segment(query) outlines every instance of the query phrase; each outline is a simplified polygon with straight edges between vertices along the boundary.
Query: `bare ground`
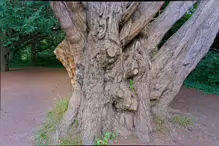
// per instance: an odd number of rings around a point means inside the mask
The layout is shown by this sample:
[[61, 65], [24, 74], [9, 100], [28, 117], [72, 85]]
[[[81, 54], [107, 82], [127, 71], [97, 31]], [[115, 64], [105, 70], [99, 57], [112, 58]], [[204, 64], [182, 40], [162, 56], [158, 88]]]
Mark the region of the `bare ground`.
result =
[[[0, 146], [15, 146], [32, 145], [33, 143], [34, 134], [41, 125], [46, 112], [54, 105], [56, 99], [58, 98], [70, 96], [71, 86], [66, 72], [64, 69], [46, 68], [24, 68], [26, 69], [15, 70], [5, 73], [1, 73], [1, 106], [0, 141]], [[163, 134], [154, 134], [160, 137], [154, 143], [161, 144], [181, 144], [188, 145], [211, 146], [219, 146], [219, 96], [213, 95], [207, 95], [193, 89], [188, 89], [182, 86], [181, 90], [171, 105], [172, 108], [180, 110], [177, 114], [189, 117], [193, 122], [193, 126], [187, 129], [178, 127], [177, 125], [173, 125], [175, 132], [168, 133], [171, 135]], [[140, 144], [138, 140], [134, 138], [129, 139], [119, 138], [119, 144]]]

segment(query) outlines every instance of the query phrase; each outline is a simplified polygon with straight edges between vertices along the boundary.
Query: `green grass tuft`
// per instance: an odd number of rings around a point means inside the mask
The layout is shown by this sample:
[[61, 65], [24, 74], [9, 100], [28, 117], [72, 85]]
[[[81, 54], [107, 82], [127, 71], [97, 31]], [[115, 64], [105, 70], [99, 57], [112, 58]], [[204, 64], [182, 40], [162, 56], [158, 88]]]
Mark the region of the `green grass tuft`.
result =
[[103, 139], [96, 139], [96, 144], [97, 146], [102, 145], [108, 145], [109, 141], [112, 140], [112, 141], [116, 139], [119, 135], [119, 133], [117, 132], [105, 132], [104, 135]]
[[[38, 145], [49, 145], [51, 142], [51, 133], [54, 132], [55, 129], [57, 125], [60, 121], [62, 117], [66, 111], [68, 107], [68, 105], [70, 98], [66, 98], [68, 99], [62, 99], [58, 100], [54, 108], [47, 113], [46, 119], [42, 126], [36, 134], [35, 140], [35, 144]], [[68, 143], [68, 141], [66, 140], [64, 140], [63, 143]]]
[[162, 119], [158, 117], [153, 116], [153, 120], [155, 124], [156, 127], [155, 128], [156, 131], [159, 132], [164, 132], [166, 128], [165, 123], [166, 122]]
[[80, 136], [73, 136], [75, 137], [68, 136], [70, 137], [60, 139], [60, 145], [81, 145], [82, 144], [82, 140], [81, 140]]
[[193, 124], [191, 119], [187, 117], [175, 116], [171, 119], [171, 120], [176, 123], [182, 127], [186, 128], [192, 125]]

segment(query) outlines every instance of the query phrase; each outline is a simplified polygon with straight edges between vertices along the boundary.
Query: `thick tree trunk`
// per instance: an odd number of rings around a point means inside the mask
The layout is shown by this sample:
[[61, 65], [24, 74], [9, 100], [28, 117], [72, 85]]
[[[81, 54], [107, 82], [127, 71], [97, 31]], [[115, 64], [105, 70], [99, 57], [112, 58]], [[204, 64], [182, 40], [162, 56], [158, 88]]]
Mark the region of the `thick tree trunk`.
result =
[[[93, 144], [94, 140], [102, 135], [106, 131], [114, 131], [119, 132], [121, 136], [137, 135], [144, 144], [150, 144], [150, 133], [152, 130], [152, 112], [158, 116], [162, 116], [166, 115], [168, 106], [179, 90], [185, 78], [195, 67], [200, 60], [207, 52], [214, 39], [219, 28], [219, 11], [217, 8], [219, 4], [218, 0], [203, 0], [192, 18], [175, 34], [164, 44], [155, 56], [150, 55], [162, 39], [165, 34], [177, 20], [181, 18], [186, 11], [195, 3], [193, 2], [171, 2], [164, 12], [153, 20], [155, 16], [165, 2], [68, 2], [51, 2], [51, 6], [63, 29], [66, 33], [66, 38], [56, 49], [54, 53], [65, 67], [71, 80], [73, 91], [71, 99], [69, 103], [68, 109], [56, 130], [55, 141], [58, 142], [59, 138], [66, 135], [71, 125], [77, 120], [79, 124], [78, 128], [84, 144]], [[156, 103], [152, 108], [149, 100], [156, 100]], [[129, 84], [131, 78], [134, 82], [134, 87]]]

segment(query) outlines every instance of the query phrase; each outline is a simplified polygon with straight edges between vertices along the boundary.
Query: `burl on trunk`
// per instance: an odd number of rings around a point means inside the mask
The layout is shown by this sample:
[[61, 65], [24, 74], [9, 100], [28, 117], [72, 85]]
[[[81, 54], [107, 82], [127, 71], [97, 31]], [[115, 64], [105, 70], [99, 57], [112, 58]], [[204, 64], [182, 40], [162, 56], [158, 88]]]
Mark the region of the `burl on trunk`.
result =
[[[154, 53], [158, 45], [167, 32], [188, 10], [195, 3], [190, 1], [184, 2], [170, 2], [166, 8], [160, 13], [161, 8], [163, 9], [164, 2], [63, 2], [51, 2], [51, 6], [63, 29], [66, 33], [66, 37], [56, 49], [55, 53], [58, 59], [62, 62], [68, 73], [73, 87], [73, 92], [69, 104], [68, 109], [56, 130], [55, 142], [57, 142], [60, 137], [65, 136], [71, 125], [78, 120], [78, 128], [84, 144], [93, 144], [95, 139], [103, 134], [104, 131], [114, 131], [118, 132], [123, 136], [136, 135], [145, 144], [149, 144], [150, 140], [150, 133], [152, 130], [152, 114], [162, 117], [167, 116], [167, 108], [170, 103], [178, 92], [185, 78], [195, 67], [200, 60], [208, 51], [219, 29], [219, 0], [202, 0], [194, 15], [172, 36], [168, 39], [166, 43]], [[151, 105], [151, 100], [155, 101], [155, 104]], [[130, 87], [130, 80], [133, 82]]]

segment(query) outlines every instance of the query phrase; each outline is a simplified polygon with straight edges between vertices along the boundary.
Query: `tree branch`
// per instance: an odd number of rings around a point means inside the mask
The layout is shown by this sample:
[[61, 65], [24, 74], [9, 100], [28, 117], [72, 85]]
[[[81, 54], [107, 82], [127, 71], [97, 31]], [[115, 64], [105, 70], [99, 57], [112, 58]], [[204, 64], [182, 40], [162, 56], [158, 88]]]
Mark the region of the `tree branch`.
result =
[[48, 50], [53, 46], [55, 45], [53, 44], [52, 44], [47, 47], [41, 50], [36, 51], [36, 53], [42, 52]]
[[150, 98], [153, 99], [162, 98], [159, 101], [159, 105], [163, 105], [167, 106], [178, 92], [184, 80], [191, 71], [195, 68], [198, 63], [207, 53], [210, 47], [214, 40], [216, 35], [219, 30], [219, 10], [218, 8], [219, 4], [219, 0], [209, 0], [207, 1], [203, 0], [196, 11], [190, 19], [171, 37], [167, 41], [161, 48], [160, 50], [152, 60], [152, 67], [149, 73], [150, 75]]
[[140, 7], [139, 7], [138, 11], [140, 14], [139, 18], [136, 19], [131, 25], [131, 27], [128, 27], [124, 26], [121, 31], [120, 34], [120, 40], [122, 44], [123, 48], [126, 45], [142, 31], [145, 27], [153, 18], [162, 6], [165, 3], [163, 2], [153, 2], [149, 3], [141, 3]]
[[25, 36], [13, 45], [16, 47], [17, 47], [26, 42], [27, 41], [28, 41], [34, 37], [41, 35], [40, 33], [34, 33], [36, 34], [29, 35], [25, 35]]
[[69, 44], [70, 49], [70, 53], [74, 56], [75, 62], [77, 59], [78, 61], [81, 56], [83, 52], [83, 48], [86, 34], [86, 17], [84, 9], [84, 6], [79, 2], [65, 2], [53, 1], [55, 2], [51, 2], [51, 6], [63, 29], [66, 33], [67, 38], [66, 39], [66, 40]]
[[146, 39], [144, 46], [145, 46], [145, 49], [149, 50], [149, 52], [153, 51], [157, 46], [160, 42], [169, 29], [173, 26], [175, 22], [181, 18], [195, 2], [193, 1], [183, 2], [185, 1], [178, 1], [174, 2], [170, 2], [170, 3], [161, 15], [157, 18], [144, 30], [144, 34]]
[[125, 25], [123, 24], [126, 23], [131, 17], [138, 7], [140, 3], [141, 2], [132, 2], [130, 6], [123, 12], [122, 17], [120, 23], [121, 25]]
[[19, 47], [18, 46], [15, 50], [11, 50], [14, 52], [12, 53], [17, 53], [19, 50], [20, 49], [25, 47], [32, 43], [46, 38], [46, 36], [41, 36], [43, 35], [40, 36], [36, 35], [30, 39], [28, 41], [27, 40], [25, 44]]

